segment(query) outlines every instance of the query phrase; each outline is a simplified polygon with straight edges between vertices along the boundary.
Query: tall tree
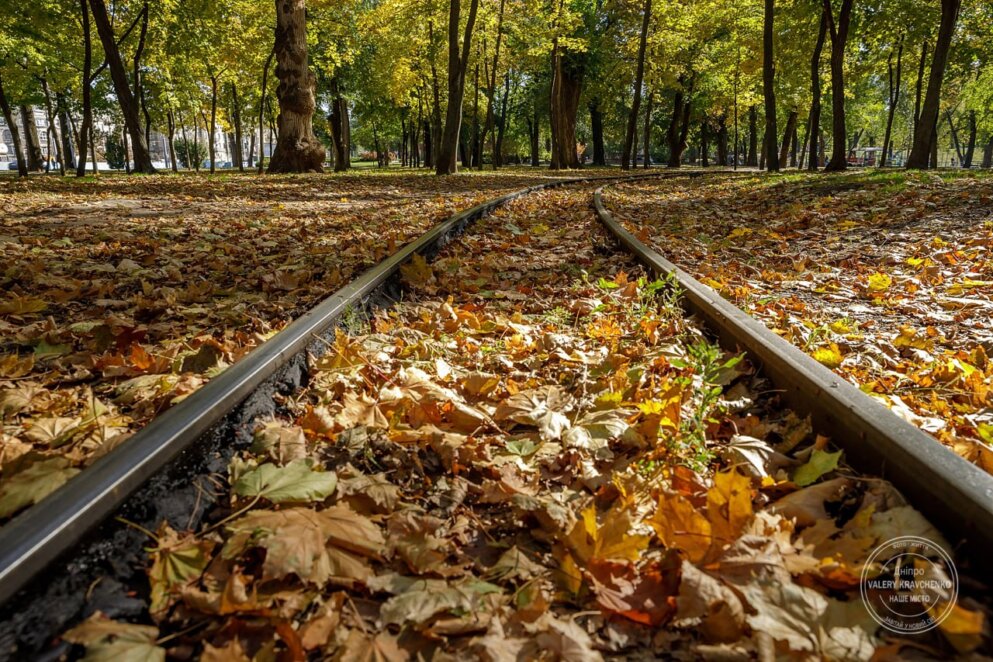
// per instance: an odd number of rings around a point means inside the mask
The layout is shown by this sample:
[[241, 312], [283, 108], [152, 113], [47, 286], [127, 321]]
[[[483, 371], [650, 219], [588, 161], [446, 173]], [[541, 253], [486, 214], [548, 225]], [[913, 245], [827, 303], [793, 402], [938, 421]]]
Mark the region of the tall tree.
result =
[[125, 127], [130, 138], [135, 172], [154, 173], [155, 169], [152, 164], [150, 155], [139, 117], [139, 104], [132, 91], [104, 0], [89, 0], [94, 23], [105, 53], [107, 65], [110, 71], [116, 94], [124, 119]]
[[901, 34], [897, 48], [895, 68], [893, 62], [893, 52], [889, 56], [887, 65], [888, 73], [888, 111], [882, 152], [879, 165], [880, 168], [886, 167], [892, 148], [892, 129], [900, 96], [902, 78], [903, 38]]
[[325, 155], [325, 149], [314, 133], [312, 120], [316, 105], [315, 94], [316, 80], [309, 68], [306, 29], [306, 0], [276, 0], [276, 21], [274, 51], [277, 64], [275, 74], [279, 81], [276, 94], [279, 105], [277, 140], [275, 150], [270, 159], [268, 173], [282, 173], [322, 172]]
[[633, 91], [633, 97], [621, 163], [622, 169], [629, 169], [636, 147], [634, 140], [639, 114], [642, 88], [643, 84], [645, 59], [648, 32], [651, 16], [652, 0], [645, 0], [644, 4], [642, 21]]
[[448, 64], [448, 104], [443, 132], [437, 156], [436, 171], [438, 175], [454, 174], [457, 170], [457, 160], [462, 120], [462, 104], [464, 97], [465, 81], [471, 46], [471, 42], [478, 9], [478, 0], [471, 0], [460, 51], [459, 36], [461, 5], [460, 0], [450, 0], [449, 9], [448, 44], [449, 53]]
[[28, 169], [26, 161], [23, 157], [20, 135], [4, 88], [2, 76], [0, 76], [0, 108], [5, 122], [11, 134], [19, 176], [24, 177], [28, 176]]
[[941, 91], [952, 40], [961, 5], [961, 0], [941, 0], [941, 20], [933, 54], [927, 91], [915, 131], [913, 146], [906, 165], [910, 169], [926, 169], [929, 165], [933, 150], [936, 145], [936, 129], [941, 97]]
[[807, 169], [815, 172], [819, 166], [817, 155], [820, 122], [822, 106], [821, 99], [822, 92], [820, 75], [822, 54], [826, 39], [828, 27], [828, 8], [824, 7], [821, 12], [821, 18], [818, 31], [818, 35], [810, 61], [811, 77], [811, 105], [808, 121], [807, 136], [809, 140], [808, 146]]
[[780, 171], [779, 155], [777, 149], [777, 116], [775, 88], [774, 30], [775, 0], [765, 0], [764, 26], [763, 35], [763, 85], [766, 119], [764, 149], [767, 171], [776, 172]]
[[826, 167], [826, 171], [842, 171], [847, 169], [847, 132], [844, 71], [845, 53], [850, 28], [853, 0], [843, 0], [837, 20], [834, 16], [831, 0], [823, 0], [826, 13], [831, 41], [832, 115], [832, 134], [833, 138], [832, 157]]

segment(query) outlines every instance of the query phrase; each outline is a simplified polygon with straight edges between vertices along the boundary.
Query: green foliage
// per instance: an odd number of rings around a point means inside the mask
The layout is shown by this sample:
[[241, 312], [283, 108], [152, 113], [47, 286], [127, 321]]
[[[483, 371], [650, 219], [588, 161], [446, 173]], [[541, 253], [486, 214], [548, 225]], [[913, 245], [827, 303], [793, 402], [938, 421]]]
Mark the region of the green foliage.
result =
[[175, 147], [176, 157], [183, 168], [192, 168], [196, 164], [203, 164], [209, 157], [207, 144], [194, 142], [192, 139], [178, 138], [174, 142]]

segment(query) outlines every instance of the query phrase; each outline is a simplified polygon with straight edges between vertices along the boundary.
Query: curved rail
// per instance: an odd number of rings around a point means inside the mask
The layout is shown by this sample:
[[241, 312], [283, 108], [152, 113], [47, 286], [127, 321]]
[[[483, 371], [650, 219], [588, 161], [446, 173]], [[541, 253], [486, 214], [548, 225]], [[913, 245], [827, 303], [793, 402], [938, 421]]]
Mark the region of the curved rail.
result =
[[319, 354], [324, 350], [318, 339], [333, 328], [346, 311], [366, 305], [415, 254], [431, 255], [471, 222], [517, 198], [538, 191], [566, 185], [608, 180], [617, 181], [637, 179], [652, 175], [571, 178], [542, 183], [495, 198], [458, 213], [434, 227], [339, 290], [179, 404], [152, 420], [129, 440], [37, 504], [0, 528], [0, 606], [12, 598], [46, 567], [81, 541], [88, 532], [112, 515], [142, 485], [197, 442], [260, 387], [308, 349]]
[[[715, 331], [724, 347], [746, 350], [764, 370], [792, 408], [801, 414], [810, 414], [817, 428], [830, 434], [833, 442], [844, 449], [851, 463], [864, 472], [890, 480], [912, 504], [940, 528], [953, 543], [961, 542], [968, 557], [980, 561], [993, 547], [993, 477], [940, 444], [934, 438], [898, 416], [776, 334], [639, 240], [611, 215], [603, 203], [603, 185], [593, 195], [597, 215], [613, 236], [648, 268], [659, 275], [673, 274], [683, 289], [685, 305]], [[975, 568], [983, 574], [989, 574], [989, 564], [977, 563]]]

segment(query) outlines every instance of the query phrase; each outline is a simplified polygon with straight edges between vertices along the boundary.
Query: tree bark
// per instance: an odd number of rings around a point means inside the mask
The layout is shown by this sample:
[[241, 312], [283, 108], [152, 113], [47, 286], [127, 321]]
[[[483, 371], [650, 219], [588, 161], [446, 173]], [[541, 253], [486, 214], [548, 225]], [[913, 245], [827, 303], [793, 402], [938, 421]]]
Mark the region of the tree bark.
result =
[[21, 104], [20, 110], [22, 125], [24, 132], [24, 144], [27, 167], [29, 171], [39, 172], [44, 170], [44, 166], [43, 157], [34, 117], [34, 108], [31, 106]]
[[967, 145], [964, 158], [962, 163], [962, 167], [968, 169], [972, 169], [974, 158], [977, 139], [977, 114], [975, 110], [971, 110], [968, 116], [968, 126], [969, 132]]
[[585, 55], [580, 53], [563, 53], [556, 42], [552, 55], [552, 78], [550, 104], [551, 148], [551, 169], [581, 168], [577, 151], [576, 129], [578, 109], [585, 72]]
[[490, 70], [487, 83], [487, 94], [488, 102], [481, 142], [484, 142], [487, 135], [491, 135], [491, 149], [493, 153], [493, 166], [495, 170], [498, 166], [498, 159], [496, 154], [497, 146], [497, 137], [494, 132], [496, 89], [497, 72], [503, 34], [503, 23], [505, 4], [505, 0], [500, 0], [497, 23], [497, 33], [491, 72]]
[[[76, 177], [84, 177], [86, 173], [86, 157], [90, 143], [90, 134], [92, 127], [91, 77], [92, 73], [92, 46], [90, 30], [89, 12], [87, 0], [79, 0], [81, 12], [81, 20], [84, 48], [84, 55], [82, 77], [82, 118], [78, 138], [78, 149], [79, 157], [76, 169]], [[94, 175], [98, 172], [94, 164]], [[95, 153], [93, 157], [95, 163]]]
[[924, 82], [926, 70], [928, 43], [926, 40], [922, 42], [922, 47], [919, 65], [918, 75], [916, 85], [915, 101], [911, 142], [916, 135], [920, 120], [921, 106], [923, 101], [924, 87]]
[[510, 70], [505, 74], [504, 81], [504, 91], [501, 103], [501, 111], [497, 123], [498, 124], [496, 141], [494, 147], [494, 169], [500, 166], [504, 165], [503, 151], [503, 147], [508, 116], [508, 107], [510, 95]]
[[462, 106], [465, 89], [465, 80], [473, 33], [478, 7], [478, 0], [471, 0], [460, 53], [459, 44], [459, 30], [461, 7], [461, 0], [450, 0], [448, 38], [449, 57], [448, 78], [448, 104], [443, 132], [438, 152], [436, 174], [440, 175], [455, 174], [458, 169], [457, 161], [462, 123]]
[[717, 148], [717, 159], [719, 167], [724, 167], [728, 165], [728, 159], [729, 133], [727, 125], [727, 119], [726, 115], [722, 113], [718, 119]]
[[260, 91], [260, 97], [258, 117], [259, 145], [258, 174], [262, 174], [264, 170], [265, 157], [264, 152], [264, 112], [266, 105], [268, 75], [271, 63], [275, 55], [274, 48], [269, 54], [264, 65], [262, 80]]
[[169, 156], [171, 168], [174, 173], [178, 172], [178, 165], [175, 148], [175, 136], [176, 122], [172, 110], [168, 110], [166, 114], [167, 124], [167, 140]]
[[7, 97], [4, 89], [2, 77], [0, 77], [0, 107], [6, 124], [11, 133], [18, 173], [20, 177], [28, 177], [28, 171], [27, 164], [23, 154], [20, 135]]
[[477, 169], [482, 170], [482, 142], [483, 138], [480, 132], [479, 109], [480, 92], [479, 79], [479, 64], [477, 60], [474, 70], [474, 93], [473, 110], [472, 133], [472, 163]]
[[985, 169], [990, 169], [993, 165], [993, 135], [988, 140], [984, 149], [983, 159], [981, 167]]
[[277, 63], [275, 73], [279, 81], [276, 93], [279, 105], [277, 140], [275, 150], [271, 157], [268, 169], [268, 173], [289, 173], [322, 172], [325, 155], [324, 147], [314, 134], [312, 120], [316, 105], [315, 94], [316, 80], [309, 68], [307, 49], [305, 0], [276, 0], [276, 21], [274, 50]]
[[215, 138], [216, 132], [216, 124], [218, 87], [219, 83], [217, 74], [211, 74], [211, 110], [208, 133], [208, 151], [210, 163], [209, 173], [214, 174], [216, 170], [216, 142]]
[[45, 100], [46, 113], [48, 124], [47, 130], [49, 138], [48, 143], [49, 157], [51, 153], [53, 145], [55, 146], [55, 154], [61, 176], [65, 176], [66, 172], [66, 164], [62, 148], [62, 142], [59, 138], [56, 128], [56, 113], [48, 84], [46, 78], [42, 77], [40, 81], [42, 87]]
[[777, 124], [775, 88], [774, 33], [775, 0], [765, 0], [763, 43], [763, 85], [766, 122], [765, 159], [768, 172], [779, 172], [779, 155], [776, 149]]
[[888, 101], [888, 113], [883, 146], [879, 167], [883, 169], [887, 165], [892, 147], [892, 128], [900, 96], [902, 77], [903, 35], [899, 40], [895, 70], [892, 61], [892, 52], [889, 57], [888, 64], [889, 96]]
[[243, 138], [242, 129], [240, 100], [238, 94], [236, 83], [231, 82], [232, 104], [232, 113], [235, 132], [235, 147], [233, 156], [237, 161], [237, 167], [240, 172], [244, 172], [244, 156], [242, 152], [242, 142]]
[[647, 98], [644, 121], [643, 142], [643, 168], [648, 169], [651, 165], [650, 151], [651, 145], [651, 121], [653, 109], [654, 96], [654, 92], [650, 92]]
[[155, 172], [138, 116], [139, 108], [130, 86], [127, 75], [109, 18], [104, 0], [88, 0], [99, 37], [105, 51], [106, 59], [124, 119], [125, 125], [131, 140], [136, 172], [151, 174]]
[[936, 147], [936, 129], [940, 103], [941, 90], [952, 39], [962, 0], [942, 0], [941, 21], [933, 55], [927, 91], [922, 107], [912, 149], [907, 164], [908, 169], [927, 169], [933, 141]]
[[757, 107], [753, 106], [749, 108], [749, 142], [745, 165], [748, 167], [758, 167], [758, 128]]
[[847, 151], [846, 147], [847, 135], [844, 72], [844, 60], [849, 31], [853, 0], [843, 0], [837, 21], [836, 22], [830, 0], [823, 0], [828, 20], [829, 33], [831, 41], [832, 105], [832, 122], [833, 144], [832, 158], [826, 167], [826, 171], [843, 171], [847, 169]]
[[808, 123], [807, 135], [809, 139], [809, 154], [807, 167], [808, 171], [817, 171], [819, 163], [817, 157], [818, 152], [817, 145], [822, 107], [822, 95], [820, 71], [822, 54], [827, 37], [829, 12], [825, 6], [822, 10], [818, 35], [811, 58], [811, 91], [812, 99]]
[[648, 30], [651, 18], [652, 0], [644, 0], [643, 17], [640, 35], [637, 63], [633, 91], [633, 99], [621, 162], [622, 169], [629, 169], [636, 149], [634, 138], [636, 130], [636, 125], [639, 120], [639, 109], [644, 76], [644, 70]]
[[330, 83], [332, 97], [329, 118], [334, 154], [334, 172], [342, 172], [348, 170], [350, 166], [349, 123], [347, 102], [341, 92], [339, 80], [335, 76]]
[[965, 159], [965, 155], [962, 148], [957, 129], [954, 123], [952, 115], [950, 111], [946, 111], [946, 116], [949, 126], [951, 134], [953, 145], [960, 164], [963, 164]]
[[533, 116], [528, 122], [530, 145], [530, 162], [532, 167], [540, 167], [540, 118], [538, 108], [537, 100], [535, 100], [533, 111]]
[[687, 145], [686, 140], [688, 134], [689, 122], [691, 111], [691, 103], [689, 99], [692, 95], [693, 81], [690, 81], [688, 89], [684, 92], [685, 78], [681, 76], [678, 83], [678, 87], [674, 95], [673, 108], [673, 114], [666, 133], [666, 140], [669, 150], [669, 156], [667, 165], [671, 168], [680, 168], [682, 154], [685, 150]]
[[700, 141], [701, 165], [704, 169], [710, 166], [709, 157], [709, 128], [708, 126], [709, 118], [705, 116], [701, 119], [700, 128]]
[[56, 93], [56, 109], [58, 117], [62, 149], [65, 161], [65, 166], [69, 169], [76, 169], [76, 156], [74, 147], [72, 127], [70, 121], [65, 99], [61, 93]]
[[778, 157], [778, 161], [781, 167], [785, 166], [791, 147], [793, 137], [798, 119], [798, 111], [794, 109], [790, 111], [784, 133], [783, 140]]
[[605, 148], [603, 124], [603, 113], [600, 107], [600, 102], [599, 98], [593, 98], [588, 105], [590, 115], [591, 131], [593, 146], [592, 166], [605, 166]]
[[435, 60], [433, 28], [433, 22], [429, 19], [428, 24], [430, 59], [431, 63], [432, 85], [433, 103], [431, 121], [431, 126], [432, 146], [430, 151], [432, 156], [431, 162], [431, 167], [437, 167], [440, 151], [443, 130], [442, 125], [440, 95], [440, 87], [436, 64]]

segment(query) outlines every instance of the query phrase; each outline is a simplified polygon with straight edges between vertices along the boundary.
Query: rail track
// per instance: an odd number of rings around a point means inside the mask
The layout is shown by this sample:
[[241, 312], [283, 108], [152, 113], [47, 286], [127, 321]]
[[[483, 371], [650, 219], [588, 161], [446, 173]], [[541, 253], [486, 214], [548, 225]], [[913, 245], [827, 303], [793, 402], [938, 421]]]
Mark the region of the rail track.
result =
[[[113, 580], [95, 583], [106, 567], [140, 565], [145, 536], [121, 521], [154, 522], [163, 519], [194, 528], [211, 504], [205, 484], [208, 474], [222, 472], [233, 452], [251, 442], [253, 422], [278, 410], [273, 395], [290, 393], [307, 382], [306, 355], [325, 352], [325, 340], [348, 314], [390, 304], [400, 296], [399, 269], [416, 255], [431, 256], [471, 223], [508, 202], [540, 190], [594, 181], [586, 177], [544, 183], [497, 198], [452, 216], [333, 295], [180, 404], [158, 417], [129, 441], [0, 530], [0, 660], [37, 655], [80, 614], [87, 599], [110, 601], [121, 616], [128, 616], [127, 594]], [[621, 245], [654, 273], [676, 275], [688, 310], [701, 318], [727, 348], [746, 350], [798, 412], [806, 413], [846, 451], [850, 462], [859, 470], [891, 480], [921, 512], [928, 516], [969, 557], [978, 559], [993, 546], [993, 479], [871, 400], [643, 244], [614, 220], [602, 202], [602, 186], [593, 195], [596, 214]], [[692, 176], [697, 173], [657, 173], [654, 177]], [[601, 178], [607, 186], [633, 177]]]
[[993, 547], [993, 477], [938, 443], [931, 436], [896, 415], [753, 318], [638, 239], [611, 215], [603, 200], [603, 186], [593, 194], [597, 216], [615, 238], [653, 272], [662, 275], [672, 274], [683, 288], [685, 306], [693, 313], [698, 314], [726, 347], [745, 349], [783, 393], [785, 401], [799, 413], [811, 416], [816, 427], [830, 435], [834, 443], [843, 448], [853, 466], [867, 474], [882, 477], [893, 483], [917, 509], [940, 527], [982, 574], [991, 575], [985, 558]]

